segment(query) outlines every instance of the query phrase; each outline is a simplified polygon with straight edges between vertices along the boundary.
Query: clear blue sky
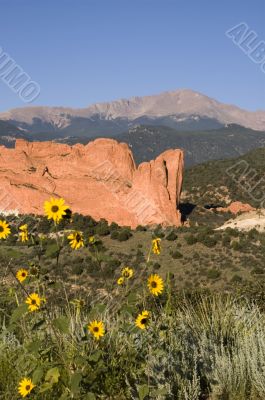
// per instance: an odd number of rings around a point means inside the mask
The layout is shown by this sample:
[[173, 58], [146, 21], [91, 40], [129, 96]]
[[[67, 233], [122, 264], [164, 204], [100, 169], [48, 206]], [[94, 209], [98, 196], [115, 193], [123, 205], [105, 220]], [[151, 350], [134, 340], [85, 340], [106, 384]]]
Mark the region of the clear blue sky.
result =
[[[0, 45], [41, 87], [41, 95], [32, 105], [51, 105], [81, 107], [97, 102], [158, 93], [179, 88], [188, 88], [199, 91], [226, 103], [235, 104], [248, 109], [265, 109], [265, 74], [261, 72], [259, 66], [253, 62], [225, 36], [225, 31], [241, 22], [245, 22], [258, 33], [260, 40], [265, 40], [265, 0], [85, 0], [0, 0]], [[0, 111], [25, 105], [0, 79]]]

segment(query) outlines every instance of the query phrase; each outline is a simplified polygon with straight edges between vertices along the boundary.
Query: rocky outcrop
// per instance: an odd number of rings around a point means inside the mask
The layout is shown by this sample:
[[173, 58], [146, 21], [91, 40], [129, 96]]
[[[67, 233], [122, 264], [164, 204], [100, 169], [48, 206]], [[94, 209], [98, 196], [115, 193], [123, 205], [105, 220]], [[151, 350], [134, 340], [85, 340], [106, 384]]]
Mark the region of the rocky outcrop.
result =
[[234, 201], [236, 202], [232, 202], [229, 206], [224, 208], [222, 207], [217, 208], [217, 211], [226, 212], [231, 212], [232, 214], [236, 214], [245, 212], [254, 211], [255, 209], [250, 205], [246, 203], [243, 203], [239, 201]]
[[43, 202], [51, 197], [63, 197], [74, 212], [90, 215], [97, 220], [104, 218], [110, 222], [114, 221], [121, 225], [130, 226], [159, 224], [168, 225], [181, 225], [181, 216], [178, 207], [182, 184], [183, 160], [183, 152], [179, 150], [168, 150], [152, 161], [143, 163], [136, 167], [132, 153], [126, 144], [109, 139], [98, 139], [85, 145], [79, 144], [72, 146], [50, 142], [28, 142], [19, 138], [16, 142], [15, 149], [0, 148], [0, 210], [17, 210], [21, 213], [43, 214]]

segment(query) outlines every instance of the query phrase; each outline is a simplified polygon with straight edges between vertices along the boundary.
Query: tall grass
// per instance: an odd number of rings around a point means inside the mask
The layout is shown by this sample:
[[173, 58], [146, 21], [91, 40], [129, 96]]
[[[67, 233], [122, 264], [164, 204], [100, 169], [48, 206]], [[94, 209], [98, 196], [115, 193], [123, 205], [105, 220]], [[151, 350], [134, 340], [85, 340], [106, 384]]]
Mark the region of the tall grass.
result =
[[[170, 273], [164, 282], [160, 276], [160, 290], [155, 294], [147, 278], [155, 272], [149, 258], [159, 255], [160, 248], [155, 252], [151, 245], [145, 264], [133, 270], [133, 277], [124, 278], [124, 284], [119, 286], [116, 277], [106, 273], [102, 266], [101, 242], [96, 239], [81, 241], [85, 251], [102, 277], [91, 279], [86, 289], [62, 280], [66, 277], [60, 263], [60, 252], [66, 244], [67, 232], [59, 232], [56, 224], [55, 243], [57, 247], [56, 262], [52, 266], [57, 269], [57, 273], [44, 271], [41, 258], [43, 238], [35, 232], [29, 234], [33, 246], [38, 250], [36, 265], [29, 264], [28, 276], [20, 281], [13, 268], [11, 259], [5, 269], [11, 273], [1, 282], [0, 291], [0, 400], [19, 400], [18, 385], [23, 378], [30, 378], [35, 386], [28, 396], [31, 400], [106, 399], [121, 400], [130, 399], [149, 400], [153, 399], [178, 400], [265, 400], [265, 315], [256, 304], [235, 296], [224, 294], [195, 294], [188, 296], [173, 289]], [[90, 322], [104, 323], [105, 331], [98, 341], [89, 329]], [[41, 299], [41, 307], [32, 312], [25, 302], [33, 292]], [[136, 324], [136, 319], [145, 309], [151, 317], [144, 330]]]
[[[170, 296], [175, 300], [165, 307], [160, 301], [153, 305], [151, 326], [142, 332], [134, 326], [134, 318], [137, 311], [152, 305], [136, 296], [132, 304], [125, 303], [127, 308], [114, 306], [118, 298], [99, 298], [90, 310], [77, 308], [66, 301], [64, 309], [53, 306], [48, 315], [44, 310], [42, 316], [35, 316], [24, 314], [6, 327], [3, 318], [0, 341], [0, 399], [18, 399], [17, 384], [22, 376], [33, 376], [36, 388], [29, 398], [36, 399], [92, 399], [96, 398], [109, 399], [177, 399], [183, 400], [216, 399], [240, 400], [265, 399], [265, 320], [258, 307], [245, 301], [234, 299], [230, 296], [213, 295], [196, 297], [196, 301], [184, 300], [178, 302], [174, 293]], [[98, 342], [88, 335], [85, 328], [89, 319], [99, 317], [105, 322], [107, 332], [103, 339]], [[54, 369], [59, 378], [47, 379], [47, 372]]]

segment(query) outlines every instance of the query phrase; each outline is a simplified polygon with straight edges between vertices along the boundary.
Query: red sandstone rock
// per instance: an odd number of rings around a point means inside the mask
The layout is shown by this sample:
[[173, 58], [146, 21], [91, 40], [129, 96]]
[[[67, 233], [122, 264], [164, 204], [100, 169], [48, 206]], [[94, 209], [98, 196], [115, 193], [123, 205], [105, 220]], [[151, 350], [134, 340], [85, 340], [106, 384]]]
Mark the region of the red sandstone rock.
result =
[[79, 144], [72, 146], [50, 142], [29, 142], [19, 139], [14, 150], [0, 146], [0, 210], [17, 210], [21, 213], [28, 213], [43, 214], [43, 202], [51, 197], [63, 197], [74, 212], [90, 215], [97, 220], [104, 218], [111, 222], [115, 221], [119, 224], [135, 227], [139, 224], [146, 225], [158, 224], [169, 225], [181, 225], [181, 216], [177, 208], [180, 197], [182, 183], [183, 161], [183, 152], [179, 150], [167, 150], [153, 161], [142, 163], [136, 168], [132, 153], [126, 144], [110, 139], [98, 139], [85, 145]]
[[253, 211], [256, 209], [251, 206], [251, 205], [244, 203], [239, 202], [241, 201], [235, 201], [237, 202], [232, 202], [229, 206], [224, 208], [222, 207], [217, 208], [217, 211], [225, 212], [229, 212], [229, 211], [234, 214], [236, 214], [240, 212], [246, 212]]

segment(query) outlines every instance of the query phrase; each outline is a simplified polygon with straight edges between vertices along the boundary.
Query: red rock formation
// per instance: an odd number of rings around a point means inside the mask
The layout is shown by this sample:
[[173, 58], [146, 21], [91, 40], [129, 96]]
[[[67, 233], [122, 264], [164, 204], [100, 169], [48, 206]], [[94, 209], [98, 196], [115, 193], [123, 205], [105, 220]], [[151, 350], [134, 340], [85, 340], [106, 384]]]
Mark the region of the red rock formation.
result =
[[181, 216], [177, 208], [179, 201], [182, 183], [183, 159], [183, 152], [179, 150], [168, 150], [152, 161], [143, 163], [136, 168], [132, 153], [126, 144], [117, 142], [111, 139], [98, 139], [85, 145], [79, 144], [72, 146], [50, 142], [29, 142], [19, 139], [14, 150], [0, 146], [0, 210], [17, 209], [21, 213], [28, 213], [43, 214], [43, 202], [51, 197], [63, 197], [74, 212], [90, 215], [97, 220], [104, 218], [110, 222], [114, 221], [121, 225], [126, 225], [134, 227], [139, 224], [146, 225], [158, 224], [169, 225], [181, 225]]
[[224, 208], [222, 207], [217, 208], [217, 211], [226, 212], [230, 212], [234, 214], [235, 214], [242, 212], [246, 212], [253, 211], [256, 209], [251, 206], [251, 205], [244, 203], [239, 202], [241, 201], [235, 201], [237, 202], [232, 202], [229, 206]]

